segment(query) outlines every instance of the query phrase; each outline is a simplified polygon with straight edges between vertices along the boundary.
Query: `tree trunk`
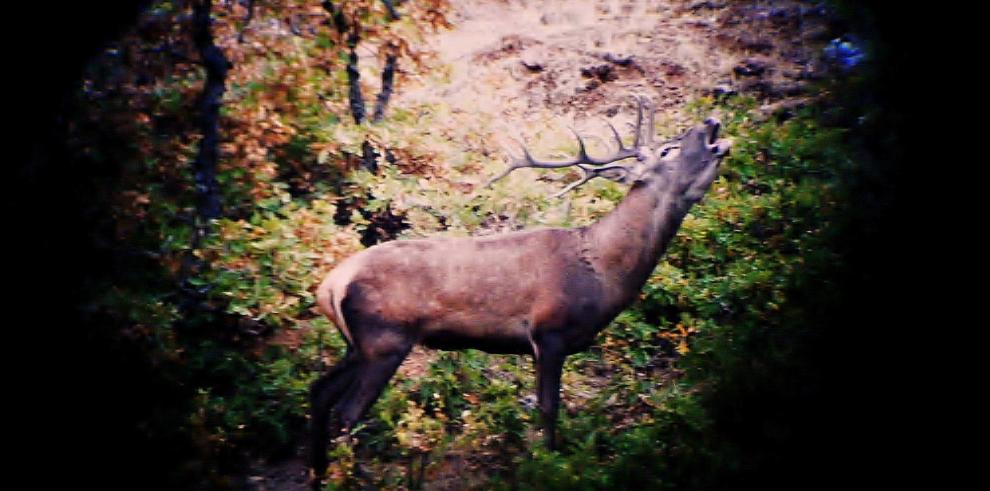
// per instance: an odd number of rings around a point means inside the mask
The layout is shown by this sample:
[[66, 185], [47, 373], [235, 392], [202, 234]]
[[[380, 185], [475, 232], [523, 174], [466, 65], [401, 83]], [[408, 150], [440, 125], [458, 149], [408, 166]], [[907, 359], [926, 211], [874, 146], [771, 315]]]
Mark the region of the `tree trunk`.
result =
[[358, 68], [358, 56], [356, 52], [356, 47], [360, 40], [358, 25], [349, 26], [342, 9], [327, 0], [322, 2], [322, 6], [332, 17], [336, 29], [342, 36], [347, 35], [347, 43], [350, 50], [348, 62], [346, 69], [348, 77], [350, 107], [355, 123], [359, 124], [363, 121], [366, 111], [360, 84], [360, 74]]
[[203, 137], [196, 157], [193, 163], [197, 201], [197, 217], [201, 228], [205, 228], [209, 220], [217, 218], [221, 215], [220, 191], [216, 176], [216, 171], [219, 153], [219, 111], [223, 94], [225, 90], [225, 80], [230, 64], [220, 48], [213, 43], [210, 13], [213, 0], [202, 0], [194, 4], [193, 31], [193, 38], [206, 72], [205, 86], [199, 102], [201, 128]]
[[382, 88], [377, 98], [374, 110], [373, 121], [378, 122], [383, 119], [386, 106], [393, 90], [395, 68], [397, 60], [397, 56], [394, 46], [389, 46], [390, 51], [387, 56], [385, 66], [382, 73]]

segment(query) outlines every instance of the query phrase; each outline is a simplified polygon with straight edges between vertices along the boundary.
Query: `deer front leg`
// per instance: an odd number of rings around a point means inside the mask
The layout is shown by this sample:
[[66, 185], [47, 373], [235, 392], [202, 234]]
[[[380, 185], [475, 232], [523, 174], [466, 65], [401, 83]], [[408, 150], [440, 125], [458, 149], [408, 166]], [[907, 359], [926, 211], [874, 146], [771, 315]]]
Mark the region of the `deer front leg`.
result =
[[538, 402], [544, 427], [544, 437], [546, 446], [550, 450], [556, 450], [555, 438], [556, 428], [556, 421], [560, 399], [560, 380], [564, 361], [566, 357], [559, 342], [554, 340], [539, 343], [536, 359], [537, 385]]

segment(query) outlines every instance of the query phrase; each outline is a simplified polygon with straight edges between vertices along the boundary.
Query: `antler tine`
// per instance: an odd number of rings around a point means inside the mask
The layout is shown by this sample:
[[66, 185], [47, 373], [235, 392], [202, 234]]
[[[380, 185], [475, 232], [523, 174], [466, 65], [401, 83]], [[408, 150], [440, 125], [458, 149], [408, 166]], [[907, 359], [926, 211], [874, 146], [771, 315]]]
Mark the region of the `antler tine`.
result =
[[605, 120], [606, 123], [610, 129], [613, 135], [618, 147], [620, 151], [625, 150], [632, 150], [636, 148], [635, 144], [632, 148], [625, 147], [623, 143], [620, 135], [618, 131], [611, 122]]
[[604, 177], [605, 172], [613, 170], [621, 170], [627, 173], [631, 170], [629, 167], [619, 164], [597, 168], [593, 168], [582, 165], [577, 166], [584, 172], [584, 176], [581, 179], [570, 184], [559, 192], [552, 195], [552, 198], [557, 198], [597, 177]]
[[[640, 129], [645, 137], [642, 145], [652, 148], [654, 147], [655, 118], [656, 108], [651, 100], [644, 96], [640, 96], [640, 112], [643, 108], [647, 109], [646, 125], [646, 129], [640, 128]], [[638, 118], [637, 125], [642, 121]]]
[[585, 169], [585, 176], [581, 179], [572, 183], [560, 191], [552, 195], [551, 198], [557, 198], [562, 196], [568, 192], [580, 186], [594, 178], [597, 175]]
[[488, 180], [486, 184], [482, 188], [488, 188], [495, 182], [505, 177], [514, 170], [519, 167], [510, 166], [496, 176]]
[[[638, 156], [638, 149], [634, 148], [626, 148], [621, 142], [621, 138], [616, 138], [620, 146], [613, 155], [600, 159], [595, 158], [588, 155], [584, 141], [576, 131], [571, 129], [578, 141], [579, 145], [579, 153], [578, 158], [573, 165], [582, 164], [596, 165], [600, 166], [621, 160]], [[614, 133], [618, 136], [617, 132]]]
[[640, 144], [641, 140], [642, 126], [644, 103], [642, 97], [638, 96], [634, 96], [634, 98], [637, 102], [637, 114], [635, 128], [635, 137], [633, 145], [634, 148], [638, 148], [642, 145]]
[[578, 164], [587, 162], [592, 160], [590, 156], [588, 155], [584, 141], [578, 133], [573, 127], [569, 127], [569, 132], [570, 130], [577, 140], [579, 145], [579, 151], [577, 159]]
[[[487, 181], [483, 188], [488, 188], [495, 182], [505, 177], [514, 170], [518, 168], [516, 158], [509, 162], [509, 166], [500, 173]], [[507, 146], [503, 143], [501, 146], [506, 155], [512, 158], [512, 156]], [[511, 138], [522, 148], [525, 153], [526, 149], [522, 142], [514, 138]]]

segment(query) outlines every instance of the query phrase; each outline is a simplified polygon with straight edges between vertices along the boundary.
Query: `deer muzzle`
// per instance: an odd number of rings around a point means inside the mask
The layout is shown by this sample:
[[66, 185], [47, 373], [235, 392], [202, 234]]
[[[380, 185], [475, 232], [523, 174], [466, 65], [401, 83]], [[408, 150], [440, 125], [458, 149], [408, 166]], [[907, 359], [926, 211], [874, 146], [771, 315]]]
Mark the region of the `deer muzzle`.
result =
[[731, 147], [731, 141], [727, 139], [718, 139], [718, 135], [721, 128], [721, 125], [718, 119], [711, 117], [705, 120], [704, 124], [708, 133], [707, 140], [708, 148], [716, 157], [720, 158], [727, 154]]

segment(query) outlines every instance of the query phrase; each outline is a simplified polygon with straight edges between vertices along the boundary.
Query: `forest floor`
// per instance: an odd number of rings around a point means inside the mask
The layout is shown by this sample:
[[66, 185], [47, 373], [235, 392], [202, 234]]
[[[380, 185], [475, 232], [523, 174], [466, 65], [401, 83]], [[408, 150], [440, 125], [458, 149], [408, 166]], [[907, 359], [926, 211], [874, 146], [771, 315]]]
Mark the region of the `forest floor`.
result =
[[[403, 73], [391, 103], [392, 108], [444, 104], [454, 116], [429, 131], [449, 136], [450, 151], [482, 145], [481, 153], [492, 156], [477, 179], [480, 183], [503, 165], [504, 149], [512, 137], [534, 142], [566, 137], [569, 125], [588, 135], [607, 135], [602, 116], [630, 122], [635, 114], [632, 94], [646, 94], [656, 102], [658, 127], [679, 130], [691, 124], [685, 104], [700, 97], [737, 93], [753, 94], [762, 104], [753, 116], [757, 118], [792, 109], [815, 97], [813, 81], [823, 75], [822, 46], [836, 34], [825, 9], [809, 3], [782, 0], [737, 2], [717, 1], [519, 0], [468, 0], [453, 2], [446, 18], [453, 26], [424, 40], [438, 61], [427, 73]], [[304, 452], [299, 457], [282, 462], [257, 465], [248, 475], [248, 490], [308, 490]], [[424, 486], [429, 489], [457, 489], [459, 481], [459, 465], [455, 462], [432, 472]], [[436, 354], [417, 347], [399, 370], [406, 378], [425, 373]], [[377, 91], [375, 74], [381, 73], [375, 57], [365, 55], [361, 72], [371, 94]], [[460, 140], [457, 135], [495, 134], [495, 141]]]

